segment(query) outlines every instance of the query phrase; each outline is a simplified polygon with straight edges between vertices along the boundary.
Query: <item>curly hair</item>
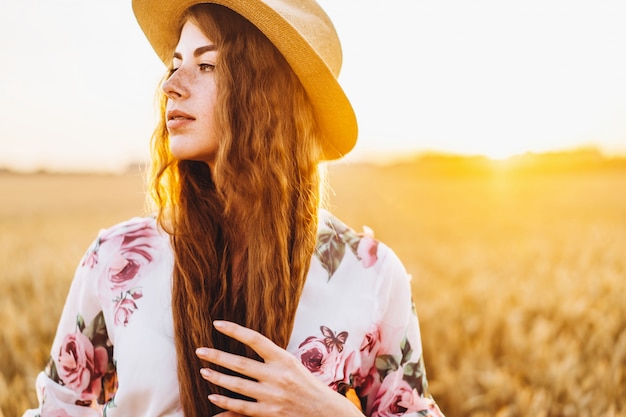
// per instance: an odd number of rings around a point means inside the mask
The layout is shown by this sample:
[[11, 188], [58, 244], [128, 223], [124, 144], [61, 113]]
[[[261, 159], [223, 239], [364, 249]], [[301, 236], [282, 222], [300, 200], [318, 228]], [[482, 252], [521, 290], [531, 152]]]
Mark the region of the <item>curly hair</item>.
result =
[[165, 116], [166, 95], [160, 94], [160, 120], [152, 139], [151, 196], [157, 207], [159, 224], [170, 236], [175, 258], [173, 274], [172, 301], [180, 394], [184, 413], [188, 417], [213, 415], [222, 411], [207, 400], [209, 392], [233, 394], [202, 379], [198, 370], [205, 365], [194, 354], [198, 346], [208, 346], [259, 359], [252, 350], [214, 330], [212, 320], [225, 319], [242, 324], [263, 334], [283, 348], [288, 346], [296, 311], [315, 245], [321, 180], [319, 166], [322, 155], [320, 134], [306, 92], [284, 58], [264, 35], [244, 18], [222, 6], [203, 4], [191, 7], [180, 22], [193, 21], [217, 46], [219, 52], [215, 70], [218, 89], [215, 117], [219, 147], [213, 167], [198, 161], [177, 160], [170, 152]]

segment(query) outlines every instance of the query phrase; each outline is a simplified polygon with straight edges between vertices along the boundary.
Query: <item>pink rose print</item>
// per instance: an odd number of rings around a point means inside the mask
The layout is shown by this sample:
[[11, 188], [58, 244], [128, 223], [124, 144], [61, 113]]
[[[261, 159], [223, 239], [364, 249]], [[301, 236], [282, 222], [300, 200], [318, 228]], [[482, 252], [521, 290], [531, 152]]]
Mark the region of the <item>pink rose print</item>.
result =
[[360, 394], [364, 396], [369, 396], [371, 393], [376, 391], [380, 385], [380, 377], [377, 368], [373, 367], [368, 369], [361, 368], [353, 375], [352, 375], [354, 387], [359, 389]]
[[120, 297], [114, 299], [115, 304], [114, 309], [114, 324], [118, 326], [127, 326], [131, 316], [138, 308], [138, 307], [135, 301], [143, 296], [140, 288], [123, 293]]
[[359, 241], [357, 248], [357, 253], [358, 257], [361, 261], [363, 267], [368, 268], [373, 266], [377, 262], [378, 241], [374, 239], [373, 235], [373, 231], [368, 227], [364, 227], [364, 232], [362, 236]]
[[[113, 228], [102, 232], [98, 237], [93, 246], [86, 254], [83, 259], [81, 266], [92, 269], [99, 261], [99, 251], [103, 243], [122, 238], [122, 248], [130, 242], [142, 237], [149, 239], [157, 235], [156, 231], [151, 226], [151, 219], [136, 219], [123, 225], [121, 230], [124, 233], [120, 234], [120, 228]], [[140, 246], [140, 244], [133, 246]], [[149, 245], [144, 246], [149, 247]]]
[[351, 384], [350, 377], [354, 370], [357, 365], [355, 364], [357, 353], [356, 351], [352, 351], [347, 355], [344, 354], [343, 367], [342, 365], [341, 370], [337, 375], [337, 379], [330, 384], [329, 385], [333, 390], [338, 391], [341, 384]]
[[341, 354], [335, 349], [328, 351], [322, 339], [312, 336], [301, 343], [298, 350], [295, 355], [312, 374], [317, 376], [322, 381], [329, 385], [333, 383], [336, 379], [337, 370], [341, 367]]
[[416, 389], [412, 389], [411, 393], [403, 392], [402, 397], [398, 404], [401, 407], [406, 408], [406, 412], [417, 412], [427, 410], [429, 411], [429, 416], [436, 417], [444, 417], [433, 399], [425, 397], [420, 396]]
[[153, 261], [153, 249], [151, 241], [156, 235], [156, 231], [151, 227], [144, 223], [140, 223], [138, 228], [131, 229], [121, 236], [116, 236], [116, 238], [121, 237], [119, 252], [109, 263], [108, 277], [113, 291], [119, 290], [124, 291], [128, 289], [131, 284], [131, 281], [138, 277], [142, 268]]
[[[130, 287], [127, 283], [138, 276], [142, 267], [152, 262], [154, 254], [153, 242], [158, 236], [158, 232], [152, 225], [152, 219], [136, 219], [120, 226], [112, 228], [101, 233], [93, 245], [84, 256], [81, 266], [92, 269], [100, 262], [101, 258], [107, 259], [108, 265], [107, 277], [113, 291], [126, 290]], [[113, 258], [107, 258], [107, 253], [114, 253]], [[103, 258], [101, 251], [106, 252]]]
[[[366, 334], [361, 344], [360, 349], [361, 355], [365, 357], [369, 357], [374, 358], [378, 352], [381, 340], [380, 332], [378, 326], [373, 325]], [[373, 358], [372, 361], [373, 364]]]
[[381, 336], [378, 326], [373, 325], [366, 334], [360, 346], [360, 367], [354, 375], [354, 386], [359, 388], [362, 395], [366, 396], [380, 385], [380, 377], [377, 369], [375, 365], [375, 360], [381, 346]]
[[432, 416], [443, 417], [433, 400], [424, 397], [420, 397], [416, 390], [403, 380], [403, 370], [399, 369], [387, 375], [383, 381], [372, 407], [371, 417], [389, 417], [400, 416], [408, 412], [431, 411]]
[[57, 371], [60, 378], [64, 384], [76, 392], [80, 394], [81, 400], [92, 400], [98, 397], [101, 387], [101, 379], [106, 372], [108, 360], [108, 351], [103, 347], [94, 347], [88, 337], [80, 333], [67, 334], [59, 351]]
[[342, 332], [337, 335], [325, 326], [321, 326], [321, 330], [325, 337], [319, 337], [311, 336], [305, 339], [299, 346], [295, 354], [296, 358], [300, 359], [304, 366], [314, 375], [329, 386], [336, 382], [344, 379], [343, 368], [345, 360], [343, 350], [343, 345], [348, 336], [347, 332]]

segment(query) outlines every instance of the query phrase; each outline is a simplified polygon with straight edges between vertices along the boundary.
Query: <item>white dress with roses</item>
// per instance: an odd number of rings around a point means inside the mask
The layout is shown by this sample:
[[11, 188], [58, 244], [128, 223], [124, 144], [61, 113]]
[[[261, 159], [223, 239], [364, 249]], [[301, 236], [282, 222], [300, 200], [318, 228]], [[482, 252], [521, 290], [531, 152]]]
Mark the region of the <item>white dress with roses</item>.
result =
[[[154, 218], [135, 218], [101, 232], [81, 261], [74, 277], [52, 347], [50, 361], [35, 381], [40, 404], [38, 409], [25, 411], [24, 417], [74, 417], [85, 416], [128, 417], [183, 416], [178, 394], [177, 367], [171, 306], [171, 285], [173, 255], [168, 236], [158, 228]], [[418, 322], [412, 304], [409, 278], [398, 258], [389, 248], [375, 240], [370, 233], [357, 233], [326, 212], [322, 210], [316, 250], [298, 307], [294, 328], [287, 350], [297, 357], [310, 372], [337, 391], [357, 395], [366, 416], [443, 416], [429, 395], [425, 374]]]

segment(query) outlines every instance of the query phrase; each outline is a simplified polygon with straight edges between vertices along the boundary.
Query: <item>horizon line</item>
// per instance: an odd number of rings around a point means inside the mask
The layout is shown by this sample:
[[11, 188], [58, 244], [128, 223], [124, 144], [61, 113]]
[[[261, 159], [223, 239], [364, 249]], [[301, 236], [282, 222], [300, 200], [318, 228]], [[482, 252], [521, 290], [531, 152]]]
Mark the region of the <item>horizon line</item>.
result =
[[[338, 160], [326, 162], [328, 165], [355, 164], [390, 165], [412, 162], [425, 158], [437, 159], [479, 160], [501, 164], [526, 158], [545, 156], [594, 156], [598, 159], [609, 160], [626, 160], [626, 152], [606, 152], [595, 146], [566, 148], [558, 150], [538, 151], [528, 151], [501, 158], [490, 157], [483, 154], [475, 153], [452, 152], [437, 150], [424, 150], [408, 152], [404, 151], [390, 151], [385, 153], [349, 154]], [[0, 174], [20, 174], [95, 175], [121, 175], [135, 172], [142, 173], [148, 169], [149, 160], [130, 162], [120, 167], [100, 167], [86, 168], [78, 166], [68, 167], [39, 166], [26, 168], [7, 165], [0, 165]]]

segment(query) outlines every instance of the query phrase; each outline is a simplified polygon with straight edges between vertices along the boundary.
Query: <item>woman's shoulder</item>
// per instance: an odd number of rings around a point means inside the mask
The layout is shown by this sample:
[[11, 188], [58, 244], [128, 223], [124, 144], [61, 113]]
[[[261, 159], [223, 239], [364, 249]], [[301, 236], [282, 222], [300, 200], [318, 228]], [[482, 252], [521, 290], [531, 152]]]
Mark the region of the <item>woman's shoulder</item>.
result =
[[159, 227], [155, 217], [151, 216], [144, 217], [135, 217], [122, 221], [107, 228], [101, 229], [85, 255], [82, 262], [82, 266], [88, 265], [92, 266], [104, 257], [109, 258], [111, 254], [117, 254], [122, 252], [133, 251], [137, 252], [145, 256], [156, 249], [168, 244], [169, 240], [166, 233]]
[[99, 232], [97, 240], [100, 245], [109, 241], [119, 241], [122, 246], [135, 246], [138, 244], [156, 245], [169, 240], [168, 235], [160, 228], [156, 219], [154, 216], [147, 216], [143, 217], [134, 217], [116, 224]]
[[158, 231], [156, 219], [154, 216], [137, 216], [122, 221], [100, 230], [99, 235], [101, 238], [109, 236], [122, 235], [139, 230], [151, 230]]
[[319, 223], [316, 250], [315, 255], [330, 275], [334, 274], [342, 263], [351, 265], [360, 269], [367, 270], [381, 274], [385, 274], [391, 270], [404, 271], [404, 266], [393, 250], [383, 242], [376, 238], [372, 229], [367, 226], [362, 226], [362, 231], [358, 231], [344, 222], [327, 210], [320, 210]]

